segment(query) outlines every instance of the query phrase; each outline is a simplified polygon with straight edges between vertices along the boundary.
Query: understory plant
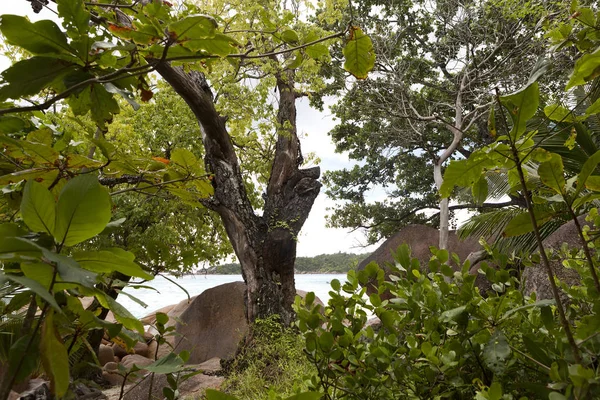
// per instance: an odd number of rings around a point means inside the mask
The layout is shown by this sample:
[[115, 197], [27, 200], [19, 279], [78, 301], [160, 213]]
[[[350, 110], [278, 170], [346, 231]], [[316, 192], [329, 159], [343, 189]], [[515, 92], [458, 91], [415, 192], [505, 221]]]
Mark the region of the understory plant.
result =
[[[581, 356], [581, 363], [576, 361], [559, 318], [554, 300], [539, 300], [524, 295], [518, 278], [507, 269], [493, 269], [484, 262], [479, 270], [494, 288], [482, 294], [475, 284], [476, 276], [469, 274], [469, 262], [462, 264], [462, 269], [456, 273], [449, 265], [451, 260], [459, 261], [445, 250], [432, 249], [432, 258], [425, 270], [416, 258], [411, 258], [409, 246], [403, 244], [394, 255], [395, 264], [386, 282], [383, 270], [373, 262], [361, 271], [348, 273], [346, 282], [332, 281], [331, 298], [324, 312], [308, 298], [304, 301], [297, 299], [298, 327], [304, 336], [307, 354], [318, 371], [311, 381], [311, 389], [321, 391], [326, 399], [534, 399], [590, 399], [600, 397], [600, 382], [597, 367], [600, 344], [600, 298], [588, 295], [593, 291], [593, 281], [579, 251], [557, 254], [582, 277], [581, 285], [564, 289], [569, 301], [567, 312]], [[378, 292], [366, 295], [367, 282], [374, 282]], [[374, 315], [381, 321], [375, 325], [367, 321]]]
[[252, 326], [250, 334], [240, 348], [235, 358], [229, 365], [227, 369], [228, 375], [223, 387], [224, 391], [242, 399], [269, 400], [293, 395], [307, 389], [307, 384], [305, 380], [316, 372], [304, 353], [304, 342], [296, 330], [282, 325], [279, 316], [273, 315], [272, 317], [256, 320]]

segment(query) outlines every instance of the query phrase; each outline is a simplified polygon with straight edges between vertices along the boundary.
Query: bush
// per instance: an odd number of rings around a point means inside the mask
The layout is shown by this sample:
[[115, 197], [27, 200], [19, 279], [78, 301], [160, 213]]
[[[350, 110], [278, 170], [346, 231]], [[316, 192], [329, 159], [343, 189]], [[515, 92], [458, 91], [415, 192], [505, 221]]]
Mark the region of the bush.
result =
[[[480, 270], [493, 283], [494, 291], [483, 297], [474, 285], [475, 276], [469, 275], [469, 266], [466, 262], [459, 273], [449, 268], [448, 251], [434, 250], [428, 273], [423, 273], [418, 261], [410, 258], [410, 249], [404, 244], [395, 255], [396, 266], [389, 282], [385, 282], [383, 271], [373, 262], [360, 272], [350, 271], [344, 284], [334, 279], [331, 284], [333, 291], [324, 315], [308, 295], [305, 303], [297, 299], [298, 327], [304, 335], [306, 350], [318, 370], [311, 382], [311, 389], [323, 391], [325, 398], [370, 399], [404, 398], [409, 399], [583, 399], [600, 398], [599, 377], [597, 370], [600, 345], [600, 304], [581, 254], [561, 254], [569, 258], [565, 263], [578, 271], [582, 277], [582, 287], [565, 288], [569, 301], [568, 312], [583, 360], [582, 364], [576, 364], [557, 315], [553, 300], [537, 301], [522, 294], [517, 277], [503, 269], [497, 271], [484, 264]], [[378, 283], [378, 292], [367, 298], [364, 284], [373, 279]], [[366, 324], [371, 313], [381, 320], [380, 327]], [[389, 300], [382, 300], [382, 294], [388, 290], [391, 295]]]

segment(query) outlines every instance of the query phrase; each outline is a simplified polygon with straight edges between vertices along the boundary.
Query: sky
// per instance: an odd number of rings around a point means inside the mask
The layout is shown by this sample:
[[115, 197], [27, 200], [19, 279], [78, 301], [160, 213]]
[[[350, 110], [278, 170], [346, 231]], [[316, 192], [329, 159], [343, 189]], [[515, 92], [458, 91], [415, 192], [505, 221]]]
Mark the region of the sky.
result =
[[[364, 231], [349, 232], [349, 230], [329, 228], [326, 227], [326, 209], [333, 206], [335, 202], [325, 196], [325, 187], [323, 187], [299, 236], [298, 240], [297, 255], [306, 257], [341, 252], [363, 253], [373, 251], [377, 246], [363, 247], [366, 241]], [[298, 131], [302, 137], [301, 142], [303, 154], [314, 152], [321, 161], [320, 165], [322, 174], [326, 171], [352, 166], [346, 154], [335, 153], [335, 147], [327, 133], [335, 126], [336, 122], [327, 108], [323, 113], [309, 107], [307, 99], [300, 99], [297, 105], [297, 111]], [[5, 14], [26, 15], [33, 21], [44, 19], [52, 19], [59, 22], [55, 14], [45, 8], [38, 14], [33, 13], [29, 2], [22, 0], [0, 0], [0, 15]], [[10, 66], [10, 62], [0, 55], [0, 71], [4, 70]]]

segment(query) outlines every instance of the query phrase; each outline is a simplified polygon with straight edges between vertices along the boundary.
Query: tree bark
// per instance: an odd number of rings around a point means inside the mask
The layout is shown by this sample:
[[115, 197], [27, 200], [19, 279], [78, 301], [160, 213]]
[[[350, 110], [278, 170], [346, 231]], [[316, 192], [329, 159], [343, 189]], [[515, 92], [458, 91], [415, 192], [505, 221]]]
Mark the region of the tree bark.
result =
[[294, 273], [297, 237], [322, 186], [318, 181], [320, 168], [299, 169], [301, 155], [296, 129], [296, 110], [293, 72], [288, 72], [277, 74], [277, 88], [279, 95], [278, 136], [271, 174], [267, 189], [263, 215], [256, 215], [246, 191], [238, 159], [225, 125], [225, 119], [216, 111], [208, 83], [203, 75], [193, 71], [188, 73], [167, 63], [158, 63], [156, 70], [186, 102], [194, 113], [200, 125], [207, 169], [213, 174], [214, 197], [203, 203], [220, 216], [242, 268], [242, 274], [247, 285], [247, 317], [249, 321], [277, 314], [281, 316], [282, 322], [288, 324], [293, 321], [292, 304], [295, 296]]

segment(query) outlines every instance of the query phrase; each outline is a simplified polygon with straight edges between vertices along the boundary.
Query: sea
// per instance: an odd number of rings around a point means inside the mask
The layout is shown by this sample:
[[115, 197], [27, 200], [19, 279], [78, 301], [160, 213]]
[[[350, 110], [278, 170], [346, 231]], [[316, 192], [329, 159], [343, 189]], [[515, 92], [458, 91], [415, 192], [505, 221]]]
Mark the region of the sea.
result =
[[[144, 317], [152, 312], [169, 305], [178, 303], [183, 300], [187, 299], [188, 295], [179, 286], [183, 287], [191, 296], [197, 295], [210, 288], [224, 284], [243, 280], [241, 275], [186, 275], [182, 277], [167, 277], [178, 285], [158, 275], [154, 280], [142, 284], [151, 288], [137, 288], [128, 287], [118, 297], [117, 301], [127, 309], [134, 316], [138, 318]], [[346, 278], [346, 274], [299, 274], [295, 276], [296, 289], [312, 292], [325, 303], [329, 300], [330, 283], [334, 278], [343, 283]]]

